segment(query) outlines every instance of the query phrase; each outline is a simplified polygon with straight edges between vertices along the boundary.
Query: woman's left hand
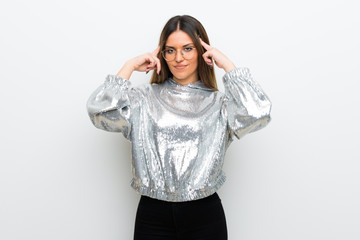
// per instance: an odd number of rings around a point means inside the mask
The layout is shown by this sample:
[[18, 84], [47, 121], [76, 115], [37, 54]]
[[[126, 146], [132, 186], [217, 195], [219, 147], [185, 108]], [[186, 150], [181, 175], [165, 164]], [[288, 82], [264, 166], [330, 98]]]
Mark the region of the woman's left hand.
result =
[[212, 67], [213, 67], [213, 60], [218, 67], [223, 69], [227, 72], [231, 70], [236, 68], [236, 66], [221, 52], [217, 49], [213, 47], [212, 47], [206, 43], [200, 38], [200, 41], [202, 45], [205, 49], [206, 51], [202, 56], [207, 64]]

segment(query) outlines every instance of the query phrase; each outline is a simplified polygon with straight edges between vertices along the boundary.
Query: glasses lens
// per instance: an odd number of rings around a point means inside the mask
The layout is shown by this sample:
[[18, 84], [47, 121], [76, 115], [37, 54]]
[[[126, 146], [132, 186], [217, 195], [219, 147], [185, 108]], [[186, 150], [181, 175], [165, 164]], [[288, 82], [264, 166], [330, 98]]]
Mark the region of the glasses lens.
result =
[[166, 49], [162, 51], [163, 58], [167, 61], [173, 61], [175, 58], [176, 54], [176, 50], [174, 49]]
[[187, 47], [183, 49], [182, 50], [182, 55], [184, 59], [188, 60], [192, 59], [196, 50], [196, 48], [194, 47]]

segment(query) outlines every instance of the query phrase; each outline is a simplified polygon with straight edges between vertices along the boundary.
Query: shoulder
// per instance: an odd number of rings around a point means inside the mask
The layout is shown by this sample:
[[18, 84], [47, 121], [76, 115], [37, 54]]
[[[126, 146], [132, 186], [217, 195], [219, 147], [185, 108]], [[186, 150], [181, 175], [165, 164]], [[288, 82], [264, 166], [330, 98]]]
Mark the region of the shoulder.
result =
[[153, 84], [149, 83], [144, 83], [133, 87], [133, 89], [138, 91], [143, 92], [151, 91], [152, 87], [153, 89]]
[[158, 91], [159, 92], [163, 87], [163, 84], [149, 83], [145, 83], [138, 85], [134, 87], [133, 86], [133, 91], [137, 93], [137, 94], [146, 98], [150, 96], [156, 95]]

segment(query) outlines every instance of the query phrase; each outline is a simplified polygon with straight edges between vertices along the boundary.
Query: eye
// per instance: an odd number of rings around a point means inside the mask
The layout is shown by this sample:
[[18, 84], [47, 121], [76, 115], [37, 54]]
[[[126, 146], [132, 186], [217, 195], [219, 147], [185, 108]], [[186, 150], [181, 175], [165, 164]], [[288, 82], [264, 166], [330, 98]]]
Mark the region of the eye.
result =
[[167, 54], [173, 54], [174, 53], [174, 49], [166, 49], [165, 52]]
[[193, 50], [195, 48], [193, 47], [185, 47], [184, 50], [185, 52], [189, 52]]

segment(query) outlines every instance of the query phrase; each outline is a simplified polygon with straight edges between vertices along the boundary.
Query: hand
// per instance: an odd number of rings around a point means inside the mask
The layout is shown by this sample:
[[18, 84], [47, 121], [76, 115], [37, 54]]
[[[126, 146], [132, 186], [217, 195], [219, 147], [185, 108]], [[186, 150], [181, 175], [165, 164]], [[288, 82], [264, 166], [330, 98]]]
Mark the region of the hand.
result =
[[227, 72], [231, 70], [236, 68], [236, 66], [221, 52], [217, 49], [213, 47], [212, 47], [206, 43], [200, 38], [200, 42], [205, 49], [206, 51], [202, 56], [207, 64], [212, 67], [214, 66], [213, 60], [218, 67], [223, 69]]
[[136, 57], [127, 61], [120, 71], [119, 71], [117, 75], [126, 79], [129, 79], [133, 71], [137, 71], [144, 72], [144, 71], [147, 73], [151, 70], [157, 69], [157, 74], [159, 74], [161, 69], [161, 65], [160, 60], [156, 57], [160, 50], [160, 47], [158, 47], [151, 53], [146, 53]]
[[134, 70], [142, 72], [144, 71], [148, 72], [151, 70], [157, 69], [157, 74], [159, 74], [161, 67], [160, 61], [157, 57], [158, 52], [159, 54], [160, 48], [161, 47], [157, 47], [152, 53], [146, 53], [132, 59], [133, 67]]

